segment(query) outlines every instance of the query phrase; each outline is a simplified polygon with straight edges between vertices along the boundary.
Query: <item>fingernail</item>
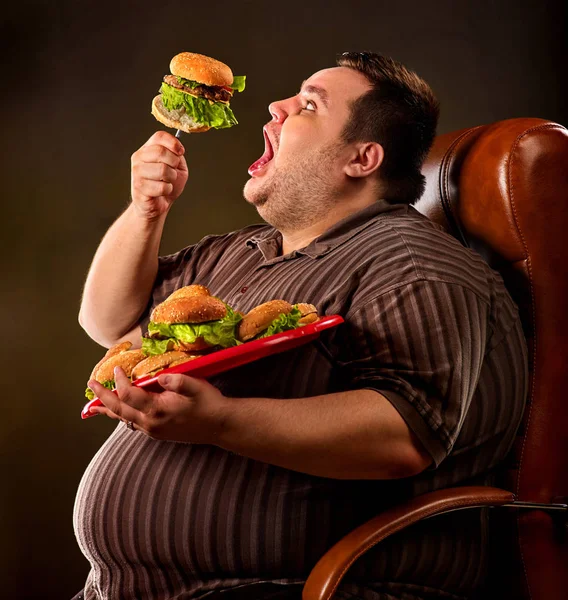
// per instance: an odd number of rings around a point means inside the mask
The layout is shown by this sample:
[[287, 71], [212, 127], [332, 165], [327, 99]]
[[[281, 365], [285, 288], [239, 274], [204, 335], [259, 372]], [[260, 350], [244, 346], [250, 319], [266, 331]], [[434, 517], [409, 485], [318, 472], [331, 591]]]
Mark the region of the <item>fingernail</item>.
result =
[[171, 377], [168, 375], [164, 375], [163, 377], [162, 375], [161, 381], [162, 383], [167, 385], [168, 384], [171, 382]]

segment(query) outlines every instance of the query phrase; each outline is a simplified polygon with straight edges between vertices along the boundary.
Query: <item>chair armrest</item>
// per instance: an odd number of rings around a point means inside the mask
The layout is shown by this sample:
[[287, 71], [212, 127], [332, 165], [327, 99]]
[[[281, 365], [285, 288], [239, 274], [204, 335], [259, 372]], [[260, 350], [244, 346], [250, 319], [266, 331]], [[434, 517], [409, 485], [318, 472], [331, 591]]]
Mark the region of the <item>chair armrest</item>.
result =
[[482, 486], [470, 486], [438, 490], [415, 497], [403, 504], [392, 507], [355, 529], [343, 538], [325, 553], [312, 570], [305, 584], [302, 596], [303, 600], [330, 600], [345, 574], [355, 560], [383, 539], [423, 519], [452, 511], [485, 506], [500, 506], [514, 501], [514, 493], [497, 488]]

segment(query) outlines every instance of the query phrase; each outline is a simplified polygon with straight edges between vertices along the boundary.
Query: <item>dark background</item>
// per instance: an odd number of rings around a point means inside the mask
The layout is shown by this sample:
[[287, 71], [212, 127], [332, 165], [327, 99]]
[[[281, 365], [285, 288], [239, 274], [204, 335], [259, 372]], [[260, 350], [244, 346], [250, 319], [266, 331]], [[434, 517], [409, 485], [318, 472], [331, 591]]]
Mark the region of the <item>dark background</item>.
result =
[[3, 7], [1, 36], [4, 90], [2, 94], [2, 253], [3, 407], [0, 429], [0, 598], [69, 598], [82, 587], [89, 568], [74, 539], [72, 516], [75, 493], [84, 469], [115, 424], [102, 417], [82, 422], [79, 417], [87, 377], [104, 350], [88, 338], [76, 322], [82, 286], [93, 255], [103, 234], [129, 202], [130, 156], [159, 126], [150, 114], [150, 104], [173, 55], [186, 50], [208, 54], [230, 64], [234, 73], [247, 75], [247, 89], [231, 103], [241, 125], [231, 129], [183, 138], [190, 170], [190, 183], [168, 218], [161, 253], [172, 253], [208, 234], [234, 230], [261, 219], [241, 197], [249, 166], [263, 151], [261, 127], [268, 119], [268, 102], [296, 93], [302, 80], [315, 71], [333, 65], [336, 54], [346, 50], [373, 50], [393, 56], [421, 74], [432, 85], [442, 104], [439, 133], [513, 117], [541, 117], [568, 125], [565, 72], [567, 3], [563, 1], [416, 1], [192, 2], [92, 1], [14, 2]]

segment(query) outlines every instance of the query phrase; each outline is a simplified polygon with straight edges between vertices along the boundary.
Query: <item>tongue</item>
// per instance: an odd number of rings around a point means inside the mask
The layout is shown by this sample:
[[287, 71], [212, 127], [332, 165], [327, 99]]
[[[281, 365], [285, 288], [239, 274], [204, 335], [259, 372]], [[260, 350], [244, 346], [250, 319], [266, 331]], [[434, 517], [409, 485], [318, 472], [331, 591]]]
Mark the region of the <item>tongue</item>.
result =
[[262, 168], [268, 161], [265, 157], [262, 157], [256, 161], [249, 167], [248, 172], [251, 175], [255, 172]]
[[262, 167], [270, 161], [272, 157], [270, 155], [268, 151], [263, 154], [263, 156], [256, 161], [249, 167], [248, 171], [250, 175], [262, 168]]

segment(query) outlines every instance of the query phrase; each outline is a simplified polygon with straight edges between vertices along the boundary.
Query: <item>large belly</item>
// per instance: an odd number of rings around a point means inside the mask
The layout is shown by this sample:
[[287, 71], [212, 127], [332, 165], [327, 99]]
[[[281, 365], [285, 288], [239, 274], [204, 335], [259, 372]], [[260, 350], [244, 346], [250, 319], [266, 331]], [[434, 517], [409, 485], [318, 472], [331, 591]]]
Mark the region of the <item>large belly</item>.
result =
[[165, 597], [223, 581], [227, 585], [241, 584], [247, 581], [278, 579], [301, 579], [314, 560], [304, 553], [309, 539], [309, 554], [319, 552], [313, 536], [316, 532], [323, 549], [328, 542], [326, 532], [330, 513], [325, 509], [329, 496], [326, 484], [309, 477], [238, 456], [215, 447], [156, 441], [139, 432], [131, 432], [121, 423], [93, 459], [83, 477], [77, 495], [74, 514], [75, 531], [81, 549], [92, 565], [90, 581], [101, 597]]

